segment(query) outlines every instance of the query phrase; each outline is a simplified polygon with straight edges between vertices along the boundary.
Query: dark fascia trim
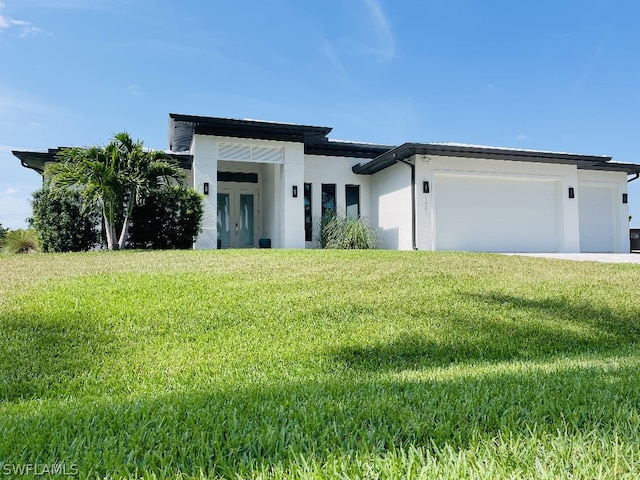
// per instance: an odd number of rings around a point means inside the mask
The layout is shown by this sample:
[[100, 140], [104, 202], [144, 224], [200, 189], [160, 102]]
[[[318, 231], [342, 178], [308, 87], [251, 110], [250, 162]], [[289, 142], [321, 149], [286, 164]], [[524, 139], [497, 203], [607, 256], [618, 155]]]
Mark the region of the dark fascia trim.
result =
[[634, 172], [640, 167], [632, 164], [623, 164], [609, 163], [612, 157], [573, 154], [527, 150], [505, 149], [490, 147], [455, 145], [420, 143], [406, 143], [381, 155], [370, 162], [354, 166], [353, 171], [357, 174], [372, 175], [402, 160], [417, 154], [424, 155], [472, 158], [559, 164], [570, 164], [582, 169], [593, 169], [617, 171], [623, 171], [626, 167], [628, 172]]
[[46, 152], [41, 152], [19, 151], [15, 150], [11, 153], [20, 160], [23, 167], [31, 169], [42, 175], [44, 173], [45, 163], [48, 162], [55, 161], [55, 154], [57, 153], [57, 149], [50, 149]]
[[[57, 154], [61, 151], [71, 147], [59, 147], [50, 149], [46, 152], [30, 151], [19, 151], [15, 150], [11, 153], [19, 159], [24, 167], [34, 170], [40, 174], [44, 173], [45, 164], [51, 162], [58, 162]], [[168, 153], [172, 158], [179, 162], [181, 168], [188, 170], [192, 170], [193, 156], [188, 154]]]
[[246, 138], [306, 143], [312, 143], [326, 140], [326, 136], [331, 132], [332, 127], [325, 127], [251, 120], [199, 116], [170, 113], [170, 149], [178, 151], [189, 150], [194, 134], [210, 135], [239, 138]]
[[305, 144], [305, 154], [309, 155], [332, 156], [340, 157], [361, 158], [374, 159], [386, 152], [395, 148], [395, 146], [373, 144], [353, 142], [333, 141], [329, 140], [310, 144]]
[[603, 164], [580, 165], [576, 168], [583, 170], [592, 170], [603, 171], [622, 172], [628, 175], [640, 175], [640, 164], [635, 164], [620, 162], [608, 162]]

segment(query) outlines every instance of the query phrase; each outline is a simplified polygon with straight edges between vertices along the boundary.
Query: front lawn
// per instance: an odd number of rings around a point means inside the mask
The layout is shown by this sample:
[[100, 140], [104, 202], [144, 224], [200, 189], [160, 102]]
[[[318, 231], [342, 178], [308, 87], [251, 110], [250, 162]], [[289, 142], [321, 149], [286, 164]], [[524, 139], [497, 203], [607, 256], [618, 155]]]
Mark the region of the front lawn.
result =
[[640, 266], [599, 264], [482, 254], [412, 252], [251, 250], [195, 252], [110, 252], [79, 254], [0, 256], [0, 478], [26, 465], [64, 465], [83, 478], [248, 478], [639, 478], [640, 463]]

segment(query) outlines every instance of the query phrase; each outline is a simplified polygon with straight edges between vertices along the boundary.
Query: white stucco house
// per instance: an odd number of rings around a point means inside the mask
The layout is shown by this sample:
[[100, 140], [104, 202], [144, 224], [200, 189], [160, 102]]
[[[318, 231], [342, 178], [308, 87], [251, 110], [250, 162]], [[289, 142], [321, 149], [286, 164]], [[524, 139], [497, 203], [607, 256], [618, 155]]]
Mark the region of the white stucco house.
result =
[[[262, 239], [269, 239], [273, 248], [313, 248], [316, 244], [315, 222], [328, 208], [350, 216], [365, 216], [379, 231], [384, 249], [455, 250], [499, 252], [629, 252], [628, 182], [640, 177], [640, 165], [612, 161], [610, 157], [447, 143], [406, 143], [399, 146], [339, 141], [328, 138], [332, 128], [262, 121], [169, 114], [169, 151], [184, 165], [191, 185], [205, 197], [204, 227], [193, 248], [200, 249], [257, 247]], [[26, 167], [41, 171], [57, 150], [46, 152], [13, 152]]]

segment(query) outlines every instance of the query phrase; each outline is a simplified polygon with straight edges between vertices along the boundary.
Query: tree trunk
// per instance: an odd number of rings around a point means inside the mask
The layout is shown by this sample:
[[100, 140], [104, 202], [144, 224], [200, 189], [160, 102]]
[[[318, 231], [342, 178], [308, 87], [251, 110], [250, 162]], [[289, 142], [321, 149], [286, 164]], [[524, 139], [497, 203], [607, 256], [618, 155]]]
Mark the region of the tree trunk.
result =
[[113, 226], [109, 221], [109, 219], [105, 216], [104, 215], [105, 231], [107, 239], [107, 246], [108, 250], [114, 250], [114, 243], [115, 231]]
[[107, 246], [108, 250], [118, 250], [118, 245], [115, 241], [116, 237], [116, 233], [112, 209], [109, 209], [109, 213], [107, 212], [107, 208], [103, 202], [102, 208], [105, 227], [105, 231], [107, 239]]
[[128, 235], [128, 231], [130, 220], [131, 213], [133, 208], [134, 200], [134, 195], [132, 191], [129, 198], [127, 208], [124, 219], [120, 237], [118, 242], [118, 246], [120, 249], [124, 249]]
[[128, 212], [125, 216], [124, 221], [122, 228], [120, 237], [118, 243], [118, 248], [120, 249], [124, 249], [128, 235], [129, 221], [130, 216]]

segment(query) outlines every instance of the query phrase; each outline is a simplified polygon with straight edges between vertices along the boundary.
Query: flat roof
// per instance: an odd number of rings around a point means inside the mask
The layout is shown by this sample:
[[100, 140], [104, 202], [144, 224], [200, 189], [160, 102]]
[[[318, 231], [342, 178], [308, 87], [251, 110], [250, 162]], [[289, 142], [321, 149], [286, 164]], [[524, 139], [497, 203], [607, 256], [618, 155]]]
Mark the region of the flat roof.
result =
[[608, 156], [598, 156], [546, 151], [484, 146], [453, 143], [406, 143], [380, 155], [367, 163], [355, 165], [352, 169], [354, 173], [368, 175], [374, 174], [396, 163], [407, 159], [416, 154], [422, 155], [443, 156], [484, 159], [576, 165], [578, 169], [584, 169], [614, 171], [621, 171], [631, 174], [640, 173], [640, 165], [620, 162], [611, 162], [612, 158]]
[[326, 140], [326, 136], [331, 132], [332, 127], [326, 127], [254, 120], [198, 116], [169, 113], [169, 147], [171, 151], [181, 152], [190, 150], [193, 137], [196, 134], [284, 141], [299, 142], [307, 144]]
[[314, 143], [305, 144], [305, 154], [314, 155], [345, 157], [364, 158], [373, 159], [381, 155], [386, 152], [395, 148], [395, 146], [360, 142], [355, 142], [340, 140], [334, 140], [330, 139], [327, 141], [322, 141]]
[[[49, 162], [58, 162], [57, 155], [62, 150], [70, 149], [70, 147], [49, 148], [47, 151], [22, 151], [16, 150], [12, 151], [12, 154], [19, 159], [24, 167], [34, 170], [41, 174], [44, 172], [45, 164]], [[189, 170], [192, 168], [192, 163], [193, 157], [189, 154], [169, 152], [164, 152], [166, 153], [179, 162], [181, 168]]]
[[[628, 174], [640, 174], [640, 164], [613, 162], [612, 157], [527, 149], [510, 148], [447, 142], [443, 143], [405, 143], [399, 146], [329, 139], [328, 134], [332, 131], [331, 127], [305, 125], [259, 120], [201, 116], [169, 113], [169, 154], [179, 162], [183, 168], [191, 169], [193, 158], [188, 154], [195, 134], [304, 143], [304, 154], [358, 158], [367, 160], [352, 167], [352, 171], [357, 174], [370, 175], [417, 154], [424, 155], [458, 157], [575, 165], [579, 169], [613, 171], [624, 172]], [[19, 158], [24, 166], [42, 173], [46, 162], [57, 161], [56, 155], [64, 146], [46, 151], [12, 151], [14, 155]]]

